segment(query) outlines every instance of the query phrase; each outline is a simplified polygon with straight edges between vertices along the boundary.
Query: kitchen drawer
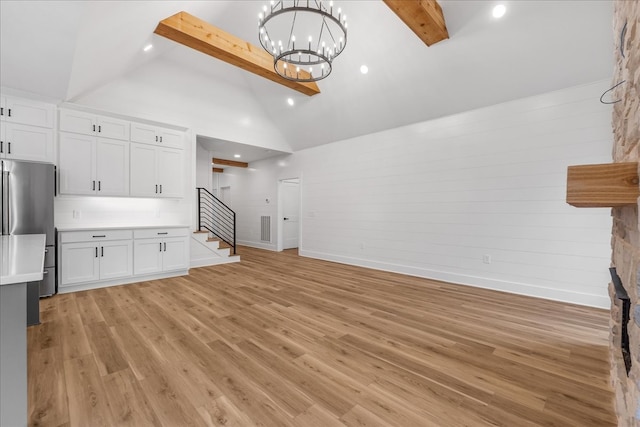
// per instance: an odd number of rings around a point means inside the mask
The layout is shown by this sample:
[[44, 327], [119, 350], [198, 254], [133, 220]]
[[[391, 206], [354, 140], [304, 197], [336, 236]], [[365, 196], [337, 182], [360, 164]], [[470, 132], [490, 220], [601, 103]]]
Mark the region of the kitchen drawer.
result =
[[140, 229], [134, 230], [134, 238], [137, 239], [154, 238], [175, 237], [179, 237], [188, 236], [188, 228], [156, 228], [152, 229]]
[[123, 240], [132, 239], [132, 230], [94, 230], [90, 231], [59, 232], [61, 243], [83, 242], [118, 240]]

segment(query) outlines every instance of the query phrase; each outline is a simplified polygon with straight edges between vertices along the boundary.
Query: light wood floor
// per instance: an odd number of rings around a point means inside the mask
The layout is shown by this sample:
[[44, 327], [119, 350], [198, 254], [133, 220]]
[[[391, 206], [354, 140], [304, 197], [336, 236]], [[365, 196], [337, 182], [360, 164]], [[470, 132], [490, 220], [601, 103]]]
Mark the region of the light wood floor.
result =
[[614, 426], [607, 348], [608, 315], [605, 311], [409, 277], [298, 257], [295, 252], [276, 253], [241, 247], [242, 263], [190, 270], [191, 276], [54, 296], [41, 302], [42, 324], [28, 329], [29, 417], [31, 425], [70, 426], [222, 425], [227, 426], [489, 426]]

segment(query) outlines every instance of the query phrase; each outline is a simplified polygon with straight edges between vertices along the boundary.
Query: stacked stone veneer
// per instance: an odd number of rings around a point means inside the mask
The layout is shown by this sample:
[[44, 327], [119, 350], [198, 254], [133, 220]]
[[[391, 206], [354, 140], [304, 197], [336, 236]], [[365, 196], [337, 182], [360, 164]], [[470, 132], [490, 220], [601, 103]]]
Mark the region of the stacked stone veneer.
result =
[[[616, 410], [620, 426], [640, 426], [640, 251], [639, 200], [635, 205], [613, 209], [612, 249], [612, 264], [616, 269], [630, 297], [631, 307], [628, 327], [632, 365], [631, 372], [627, 376], [620, 348], [621, 340], [621, 319], [622, 303], [616, 299], [612, 284], [609, 289], [612, 300], [611, 321], [611, 355], [612, 369], [611, 378], [616, 398]], [[640, 0], [616, 0], [614, 6], [614, 28], [615, 64], [613, 84], [627, 80], [613, 91], [612, 98], [619, 101], [614, 106], [612, 123], [614, 132], [613, 162], [640, 162]], [[626, 21], [626, 34], [622, 46], [624, 57], [621, 52], [621, 33]]]

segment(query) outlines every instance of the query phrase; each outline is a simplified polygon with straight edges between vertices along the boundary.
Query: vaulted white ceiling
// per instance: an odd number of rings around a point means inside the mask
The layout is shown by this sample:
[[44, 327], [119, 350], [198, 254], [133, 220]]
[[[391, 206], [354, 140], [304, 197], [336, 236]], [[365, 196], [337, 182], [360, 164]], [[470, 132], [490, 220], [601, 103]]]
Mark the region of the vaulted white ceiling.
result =
[[[162, 117], [170, 121], [191, 120], [197, 132], [208, 137], [286, 151], [296, 150], [610, 77], [613, 67], [612, 1], [504, 1], [508, 13], [499, 21], [490, 14], [495, 1], [440, 1], [451, 38], [427, 48], [381, 0], [337, 1], [349, 17], [348, 45], [343, 54], [335, 60], [333, 74], [318, 84], [322, 93], [311, 98], [153, 34], [157, 22], [183, 9], [257, 46], [257, 18], [262, 2], [248, 1], [0, 1], [0, 86], [59, 100], [81, 103], [136, 114], [153, 107], [141, 101], [142, 93], [159, 92], [175, 101], [197, 105], [198, 114], [176, 112], [176, 117]], [[155, 49], [144, 54], [142, 48], [152, 42]], [[370, 68], [365, 76], [359, 70], [363, 63]], [[288, 97], [295, 99], [294, 108], [285, 103]], [[118, 107], [108, 97], [121, 101]]]

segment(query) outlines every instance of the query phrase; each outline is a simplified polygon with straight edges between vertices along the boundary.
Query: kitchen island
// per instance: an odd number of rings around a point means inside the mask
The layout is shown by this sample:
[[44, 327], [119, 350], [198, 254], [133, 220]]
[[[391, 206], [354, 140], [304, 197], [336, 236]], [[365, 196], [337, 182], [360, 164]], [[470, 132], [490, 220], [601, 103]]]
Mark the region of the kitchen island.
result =
[[43, 233], [33, 235], [20, 235], [0, 236], [0, 426], [26, 426], [28, 417], [27, 396], [27, 282], [42, 280], [46, 237]]

